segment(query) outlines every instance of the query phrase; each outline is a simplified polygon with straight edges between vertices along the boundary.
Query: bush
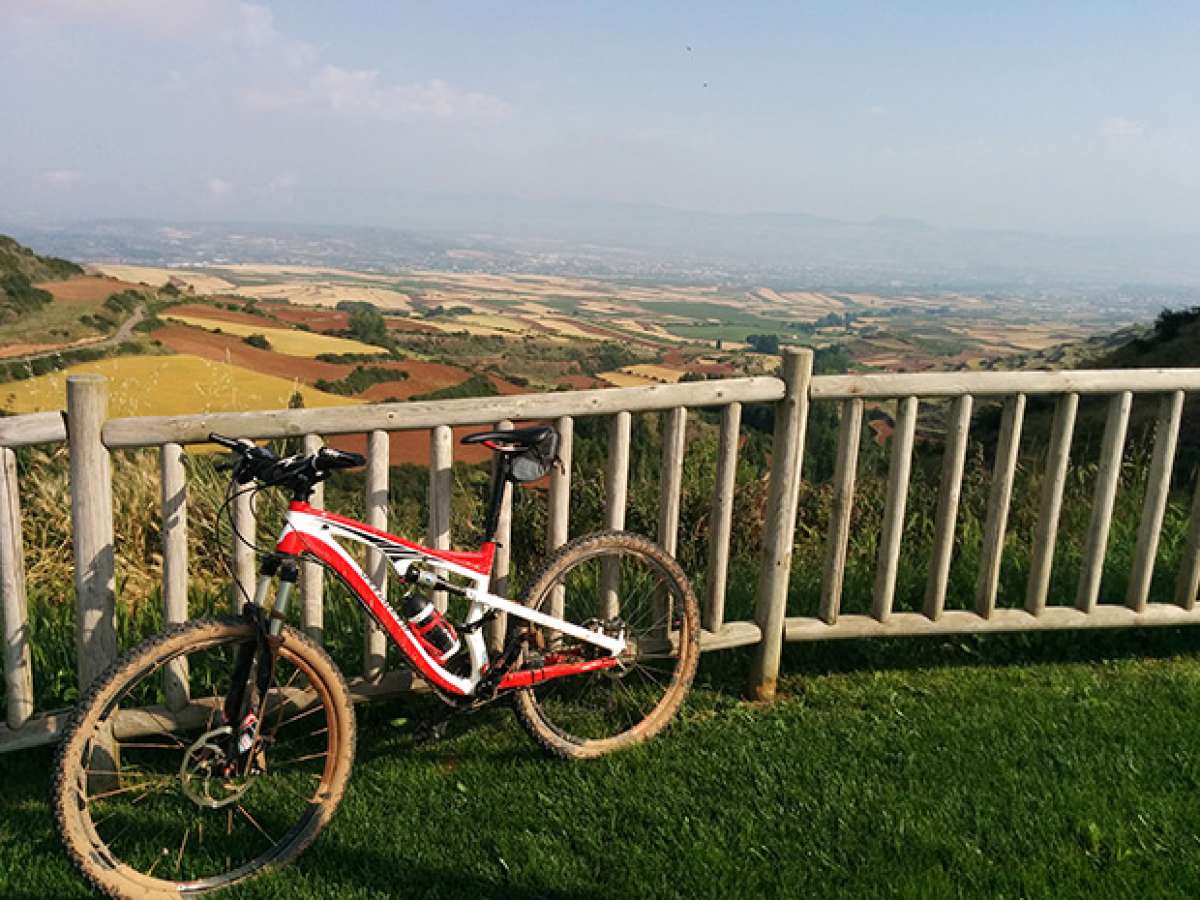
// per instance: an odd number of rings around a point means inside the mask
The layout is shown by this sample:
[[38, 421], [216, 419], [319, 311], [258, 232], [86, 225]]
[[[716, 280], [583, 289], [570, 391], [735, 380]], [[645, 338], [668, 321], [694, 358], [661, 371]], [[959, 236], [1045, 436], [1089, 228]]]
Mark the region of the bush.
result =
[[409, 399], [416, 401], [423, 400], [433, 400], [454, 399], [497, 395], [498, 391], [491, 381], [485, 375], [477, 373], [466, 380], [458, 384], [423, 394], [415, 395]]
[[247, 336], [243, 338], [243, 343], [255, 348], [263, 350], [271, 350], [271, 344], [265, 335], [256, 333]]
[[339, 380], [318, 379], [315, 383], [316, 389], [344, 396], [351, 396], [362, 392], [374, 384], [406, 380], [409, 376], [408, 372], [380, 367], [357, 366], [350, 374]]

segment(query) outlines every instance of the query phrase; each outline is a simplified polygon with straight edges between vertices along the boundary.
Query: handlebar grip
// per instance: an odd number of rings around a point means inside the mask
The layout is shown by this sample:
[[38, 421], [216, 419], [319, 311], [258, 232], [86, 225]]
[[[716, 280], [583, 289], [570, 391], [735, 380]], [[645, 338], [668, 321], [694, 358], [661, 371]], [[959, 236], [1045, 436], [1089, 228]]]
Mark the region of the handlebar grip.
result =
[[331, 467], [340, 468], [349, 468], [363, 466], [367, 461], [365, 456], [357, 453], [326, 447], [321, 447], [316, 454], [316, 458], [319, 464], [323, 463]]
[[208, 436], [209, 441], [231, 450], [237, 450], [242, 449], [241, 445], [237, 440], [215, 433], [210, 433]]

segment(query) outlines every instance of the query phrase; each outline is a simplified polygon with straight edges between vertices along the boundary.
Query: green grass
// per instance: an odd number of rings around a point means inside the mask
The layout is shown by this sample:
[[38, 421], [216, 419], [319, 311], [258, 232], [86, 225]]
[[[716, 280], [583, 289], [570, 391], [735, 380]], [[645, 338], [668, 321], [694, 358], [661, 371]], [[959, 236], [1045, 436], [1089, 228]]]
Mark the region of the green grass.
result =
[[[427, 700], [360, 709], [358, 761], [345, 802], [331, 826], [298, 864], [262, 878], [236, 893], [240, 897], [504, 897], [714, 897], [812, 896], [1185, 897], [1200, 893], [1200, 810], [1194, 800], [1200, 768], [1195, 748], [1200, 710], [1199, 642], [1188, 631], [1145, 634], [872, 643], [787, 651], [782, 701], [767, 707], [743, 703], [735, 696], [746, 658], [734, 653], [708, 660], [680, 722], [647, 746], [591, 763], [564, 763], [544, 758], [503, 708], [463, 721], [443, 743], [414, 745], [413, 723], [438, 710]], [[47, 806], [48, 754], [27, 753], [0, 757], [0, 895], [7, 897], [89, 896], [52, 837]]]

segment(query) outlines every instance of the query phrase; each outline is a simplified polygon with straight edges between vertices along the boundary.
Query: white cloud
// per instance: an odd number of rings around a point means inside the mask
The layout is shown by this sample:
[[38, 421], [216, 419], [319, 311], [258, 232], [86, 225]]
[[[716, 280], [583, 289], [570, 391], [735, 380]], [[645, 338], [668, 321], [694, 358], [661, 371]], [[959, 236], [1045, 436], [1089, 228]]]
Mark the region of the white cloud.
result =
[[1109, 142], [1129, 142], [1139, 138], [1145, 133], [1145, 126], [1141, 123], [1131, 119], [1120, 117], [1110, 117], [1101, 124], [1100, 135]]
[[226, 180], [218, 177], [212, 177], [208, 179], [206, 186], [208, 192], [211, 196], [218, 197], [223, 197], [229, 195], [232, 191], [233, 185]]
[[299, 110], [312, 113], [331, 112], [342, 116], [391, 120], [426, 117], [439, 118], [487, 118], [500, 116], [508, 112], [508, 105], [499, 98], [485, 93], [461, 90], [440, 79], [408, 84], [386, 84], [377, 70], [352, 69], [326, 64], [312, 72], [302, 87], [273, 90], [258, 88], [242, 91], [241, 98], [246, 106], [257, 111]]
[[234, 0], [93, 0], [6, 0], [0, 7], [0, 18], [11, 16], [28, 21], [37, 21], [60, 25], [88, 25], [103, 24], [135, 30], [156, 37], [181, 36], [191, 31], [211, 25], [236, 13], [240, 4]]
[[488, 118], [504, 114], [509, 106], [497, 96], [456, 87], [436, 77], [404, 83], [386, 83], [378, 70], [349, 68], [323, 61], [317, 47], [279, 31], [269, 7], [239, 0], [0, 0], [0, 20], [11, 14], [23, 21], [55, 25], [88, 25], [129, 30], [156, 40], [186, 40], [189, 50], [207, 50], [208, 64], [189, 74], [172, 69], [162, 83], [163, 91], [202, 90], [202, 81], [254, 111], [291, 111], [386, 120], [425, 118]]
[[71, 169], [56, 169], [44, 172], [42, 177], [45, 182], [56, 187], [68, 187], [80, 181], [83, 177], [81, 172]]

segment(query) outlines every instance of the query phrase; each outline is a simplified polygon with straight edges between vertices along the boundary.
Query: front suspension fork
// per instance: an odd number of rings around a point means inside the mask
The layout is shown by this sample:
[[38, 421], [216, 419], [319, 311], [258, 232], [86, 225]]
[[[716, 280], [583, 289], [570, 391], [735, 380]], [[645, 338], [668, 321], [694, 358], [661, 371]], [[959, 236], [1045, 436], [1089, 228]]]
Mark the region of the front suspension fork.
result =
[[[280, 636], [298, 576], [298, 567], [294, 561], [270, 555], [263, 562], [253, 601], [243, 608], [243, 618], [255, 624], [255, 640], [239, 646], [232, 675], [230, 688], [223, 707], [223, 719], [235, 730], [231, 738], [236, 744], [252, 709], [256, 720], [251, 746], [238, 753], [240, 767], [244, 769], [260, 741], [260, 731], [268, 693], [274, 676], [276, 654], [281, 640]], [[266, 603], [271, 584], [278, 577], [279, 582], [274, 603], [268, 612]], [[254, 674], [254, 691], [249, 690], [252, 671]]]

